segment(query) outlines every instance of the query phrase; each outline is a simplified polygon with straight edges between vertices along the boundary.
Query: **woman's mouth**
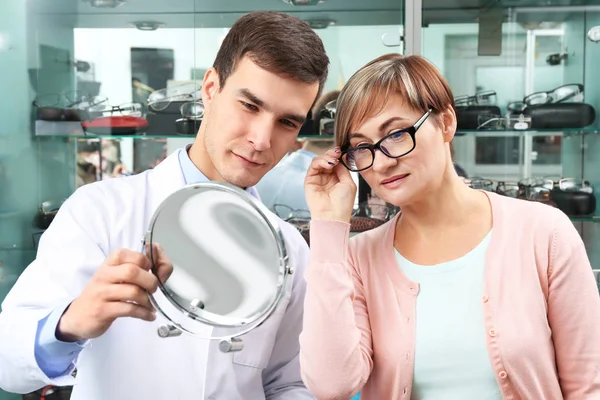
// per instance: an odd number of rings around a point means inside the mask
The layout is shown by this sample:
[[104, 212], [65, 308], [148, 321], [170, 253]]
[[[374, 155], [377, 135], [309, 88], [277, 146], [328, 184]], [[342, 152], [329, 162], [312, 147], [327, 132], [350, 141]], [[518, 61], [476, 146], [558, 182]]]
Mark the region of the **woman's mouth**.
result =
[[388, 189], [395, 188], [402, 184], [407, 178], [410, 174], [401, 174], [383, 180], [381, 183], [382, 186]]

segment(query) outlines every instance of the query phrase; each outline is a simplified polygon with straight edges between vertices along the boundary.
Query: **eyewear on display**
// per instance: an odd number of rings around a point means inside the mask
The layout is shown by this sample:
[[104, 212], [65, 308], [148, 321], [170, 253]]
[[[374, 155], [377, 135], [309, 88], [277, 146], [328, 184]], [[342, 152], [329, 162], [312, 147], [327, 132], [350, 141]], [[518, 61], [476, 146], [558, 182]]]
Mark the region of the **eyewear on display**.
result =
[[321, 117], [326, 118], [335, 119], [335, 116], [337, 108], [337, 100], [333, 100], [327, 103], [326, 103], [324, 107], [321, 111]]
[[294, 209], [286, 205], [280, 204], [273, 204], [273, 212], [283, 220], [288, 221], [291, 219], [305, 219], [310, 220], [310, 212], [307, 210], [300, 210]]
[[588, 180], [581, 180], [573, 178], [564, 178], [552, 179], [552, 177], [543, 177], [546, 183], [545, 187], [548, 187], [549, 183], [547, 182], [552, 181], [552, 189], [558, 189], [562, 191], [569, 192], [580, 192], [593, 193], [593, 188], [591, 184]]
[[366, 217], [386, 221], [392, 218], [398, 212], [398, 208], [386, 205], [387, 204], [375, 204], [361, 203], [356, 207], [355, 207], [352, 213], [352, 217]]
[[375, 150], [379, 150], [386, 156], [390, 158], [400, 158], [412, 152], [416, 146], [415, 134], [433, 111], [433, 109], [429, 109], [414, 125], [408, 128], [396, 130], [385, 136], [375, 144], [361, 144], [356, 147], [350, 147], [343, 150], [340, 159], [343, 165], [350, 171], [357, 172], [365, 170], [369, 168], [373, 165], [375, 158]]
[[471, 178], [463, 178], [463, 181], [472, 188], [477, 189], [491, 190], [493, 187], [494, 183], [492, 180], [479, 177], [475, 177]]
[[507, 109], [509, 112], [518, 113], [522, 113], [525, 109], [527, 107], [525, 103], [521, 101], [517, 101], [515, 102], [511, 102], [507, 104]]
[[227, 183], [203, 182], [184, 187], [167, 197], [159, 206], [152, 217], [143, 242], [143, 249], [152, 261], [152, 273], [159, 279], [159, 290], [148, 295], [157, 312], [159, 324], [157, 335], [162, 338], [176, 338], [183, 333], [219, 342], [221, 352], [236, 352], [243, 349], [243, 336], [262, 324], [271, 316], [284, 297], [293, 272], [291, 267], [279, 221], [261, 202], [246, 191]]
[[183, 103], [180, 108], [180, 112], [183, 117], [189, 119], [196, 120], [200, 120], [203, 118], [205, 109], [203, 104], [199, 101], [191, 102]]
[[497, 93], [492, 90], [484, 90], [486, 91], [481, 91], [472, 96], [464, 95], [455, 97], [455, 106], [485, 105], [495, 104], [496, 98]]
[[533, 200], [547, 201], [552, 199], [552, 194], [557, 192], [568, 193], [582, 193], [593, 194], [593, 188], [589, 181], [572, 178], [548, 177], [536, 177], [524, 178], [517, 182], [496, 181], [489, 179], [476, 177], [468, 179], [463, 177], [463, 181], [472, 188], [495, 192], [499, 194], [511, 197]]
[[72, 91], [68, 92], [55, 94], [46, 94], [37, 96], [33, 102], [33, 105], [37, 107], [49, 107], [68, 108], [72, 108], [87, 100], [88, 100], [92, 97], [87, 94], [79, 91]]
[[147, 99], [149, 108], [150, 108], [154, 111], [162, 111], [168, 108], [171, 102], [178, 101], [193, 102], [200, 99], [200, 94], [201, 84], [196, 82], [192, 82], [184, 84], [158, 90], [150, 94]]
[[125, 116], [132, 116], [141, 117], [144, 111], [141, 103], [129, 103], [116, 106], [111, 106], [107, 104], [101, 103], [103, 104], [96, 104], [88, 109], [90, 114], [99, 114], [101, 115], [118, 113]]
[[60, 94], [52, 94], [39, 96], [32, 102], [36, 109], [37, 119], [48, 121], [81, 121], [87, 119], [87, 113], [92, 106], [106, 100], [105, 98], [91, 97], [77, 91]]
[[572, 98], [575, 101], [581, 102], [583, 99], [584, 86], [580, 84], [568, 84], [556, 88], [550, 91], [532, 93], [524, 98], [523, 103], [528, 106], [563, 102]]
[[502, 195], [515, 198], [519, 198], [519, 186], [518, 182], [506, 181], [498, 181], [496, 187], [495, 192]]

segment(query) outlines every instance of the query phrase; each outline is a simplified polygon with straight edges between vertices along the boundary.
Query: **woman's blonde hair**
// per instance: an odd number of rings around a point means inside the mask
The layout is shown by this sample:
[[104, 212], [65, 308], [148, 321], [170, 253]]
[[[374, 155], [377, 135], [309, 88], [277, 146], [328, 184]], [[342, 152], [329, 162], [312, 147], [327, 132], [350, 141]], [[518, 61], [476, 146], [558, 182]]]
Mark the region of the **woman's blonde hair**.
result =
[[344, 147], [348, 146], [348, 137], [352, 130], [359, 126], [367, 119], [379, 113], [385, 107], [390, 95], [399, 94], [410, 108], [420, 111], [425, 112], [431, 108], [435, 117], [450, 107], [454, 108], [454, 98], [447, 81], [431, 63], [422, 57], [418, 56], [404, 56], [395, 53], [381, 56], [365, 65], [350, 78], [342, 90], [338, 98], [335, 122], [335, 140], [337, 145]]

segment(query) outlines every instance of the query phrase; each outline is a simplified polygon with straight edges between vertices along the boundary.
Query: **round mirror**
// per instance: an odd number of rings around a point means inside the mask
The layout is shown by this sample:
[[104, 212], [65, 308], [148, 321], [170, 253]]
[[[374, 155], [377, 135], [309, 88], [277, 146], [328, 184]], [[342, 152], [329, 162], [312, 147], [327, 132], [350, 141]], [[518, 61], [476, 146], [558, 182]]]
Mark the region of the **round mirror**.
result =
[[[284, 294], [290, 271], [285, 245], [276, 217], [268, 211], [266, 207], [246, 191], [228, 184], [212, 182], [204, 182], [184, 187], [167, 197], [153, 215], [145, 240], [145, 248], [153, 266], [152, 272], [159, 278], [159, 289], [150, 298], [154, 306], [170, 323], [159, 328], [158, 333], [161, 337], [177, 336], [183, 332], [204, 338], [221, 340], [221, 350], [226, 351], [241, 350], [241, 336], [263, 323], [273, 312]], [[227, 335], [213, 336], [213, 327], [226, 328]]]

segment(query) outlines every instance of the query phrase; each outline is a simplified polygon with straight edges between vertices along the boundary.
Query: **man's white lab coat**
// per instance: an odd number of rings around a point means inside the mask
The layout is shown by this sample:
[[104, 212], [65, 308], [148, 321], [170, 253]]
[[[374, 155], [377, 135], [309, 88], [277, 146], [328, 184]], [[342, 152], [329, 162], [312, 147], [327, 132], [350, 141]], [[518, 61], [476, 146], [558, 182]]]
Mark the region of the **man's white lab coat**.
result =
[[80, 294], [96, 270], [110, 253], [119, 248], [142, 251], [141, 240], [159, 203], [176, 190], [185, 185], [176, 152], [153, 170], [134, 176], [90, 184], [78, 189], [63, 206], [40, 242], [37, 258], [23, 273], [3, 303], [0, 315], [0, 387], [8, 392], [27, 393], [49, 384], [61, 386], [74, 384], [73, 400], [167, 400], [212, 399], [216, 400], [313, 399], [301, 381], [298, 358], [299, 347], [298, 338], [302, 328], [303, 300], [305, 291], [304, 272], [308, 259], [308, 248], [303, 238], [290, 224], [281, 223], [294, 273], [293, 284], [274, 314], [264, 324], [244, 336], [244, 348], [241, 352], [226, 354], [219, 351], [217, 341], [208, 342], [185, 334], [177, 337], [158, 338], [157, 327], [167, 322], [160, 314], [153, 323], [125, 317], [118, 319], [105, 334], [86, 343], [77, 361], [77, 377], [74, 381], [70, 374], [50, 380], [37, 365], [34, 350], [37, 323], [60, 304], [67, 304]]

